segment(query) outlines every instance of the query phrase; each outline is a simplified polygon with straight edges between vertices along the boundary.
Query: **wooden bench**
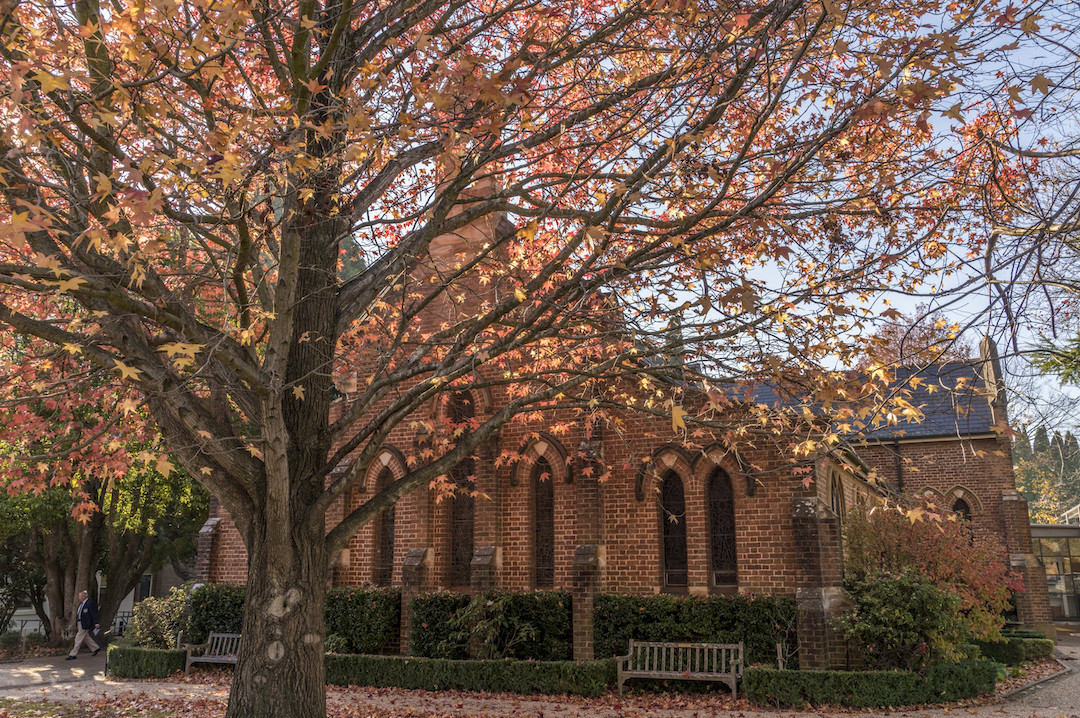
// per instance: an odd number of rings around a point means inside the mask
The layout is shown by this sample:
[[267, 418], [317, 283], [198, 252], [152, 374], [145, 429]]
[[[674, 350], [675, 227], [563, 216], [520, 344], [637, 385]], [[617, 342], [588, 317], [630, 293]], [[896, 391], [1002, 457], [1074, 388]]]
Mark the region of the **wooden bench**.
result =
[[726, 682], [731, 689], [733, 698], [737, 696], [737, 682], [743, 675], [743, 643], [730, 644], [660, 642], [644, 642], [631, 639], [628, 654], [617, 658], [617, 674], [619, 694], [623, 693], [625, 681], [629, 678], [678, 679]]
[[236, 664], [240, 645], [241, 635], [228, 633], [213, 633], [209, 634], [207, 643], [190, 645], [185, 646], [186, 660], [185, 675], [189, 674], [191, 665], [195, 663], [211, 663]]

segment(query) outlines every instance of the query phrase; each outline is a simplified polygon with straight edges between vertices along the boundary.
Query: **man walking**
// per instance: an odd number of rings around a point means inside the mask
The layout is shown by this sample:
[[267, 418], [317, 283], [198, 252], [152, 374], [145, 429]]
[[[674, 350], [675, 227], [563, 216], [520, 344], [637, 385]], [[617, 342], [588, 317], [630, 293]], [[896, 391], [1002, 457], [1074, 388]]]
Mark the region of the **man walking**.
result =
[[96, 634], [99, 630], [97, 610], [93, 600], [89, 599], [87, 591], [83, 590], [79, 595], [80, 603], [76, 615], [77, 632], [73, 649], [65, 660], [75, 660], [82, 644], [85, 640], [87, 646], [92, 651], [91, 655], [96, 656], [101, 649], [91, 636], [91, 630]]

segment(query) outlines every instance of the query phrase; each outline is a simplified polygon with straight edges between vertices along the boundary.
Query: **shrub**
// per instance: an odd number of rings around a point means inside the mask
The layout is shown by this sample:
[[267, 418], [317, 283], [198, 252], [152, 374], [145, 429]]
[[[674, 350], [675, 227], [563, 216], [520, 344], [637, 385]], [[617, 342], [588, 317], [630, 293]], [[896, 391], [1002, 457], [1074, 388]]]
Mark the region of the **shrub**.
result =
[[349, 643], [345, 638], [338, 634], [328, 634], [324, 642], [324, 652], [329, 653], [345, 654], [349, 652], [348, 647]]
[[409, 650], [414, 656], [434, 658], [464, 659], [468, 657], [467, 647], [463, 644], [456, 644], [451, 641], [451, 622], [458, 611], [464, 609], [470, 602], [469, 595], [444, 592], [419, 594], [411, 603], [410, 634]]
[[136, 644], [144, 647], [165, 648], [175, 647], [176, 638], [183, 626], [183, 617], [187, 594], [182, 588], [173, 587], [168, 596], [160, 598], [149, 597], [145, 598], [134, 605], [132, 618], [129, 627], [131, 636]]
[[863, 671], [779, 670], [763, 667], [751, 667], [744, 671], [743, 688], [748, 699], [759, 706], [792, 707], [839, 705], [857, 708], [874, 708], [947, 702], [984, 695], [993, 691], [996, 683], [998, 667], [993, 661], [964, 660], [958, 663], [936, 663], [928, 667], [924, 676], [906, 671]]
[[795, 648], [796, 602], [791, 597], [742, 594], [733, 596], [683, 597], [668, 595], [635, 596], [602, 594], [596, 598], [594, 613], [594, 636], [596, 655], [607, 657], [627, 654], [630, 638], [641, 640], [744, 643], [746, 664], [775, 664], [777, 642], [786, 647], [788, 665], [797, 666]]
[[615, 683], [615, 663], [611, 660], [579, 662], [569, 661], [457, 660], [383, 656], [348, 656], [326, 655], [327, 683], [334, 685], [355, 685], [432, 690], [463, 690], [528, 694], [563, 694], [599, 696]]
[[958, 612], [960, 598], [954, 594], [937, 588], [927, 578], [909, 570], [896, 575], [867, 575], [848, 584], [855, 605], [841, 616], [833, 620], [833, 624], [847, 639], [857, 641], [862, 648], [869, 668], [886, 670], [896, 668], [922, 671], [932, 658], [959, 658], [957, 647], [965, 634]]
[[997, 639], [1014, 591], [1021, 589], [1021, 577], [1009, 569], [1005, 548], [994, 538], [984, 533], [974, 532], [963, 522], [934, 519], [933, 507], [922, 507], [906, 512], [898, 508], [878, 507], [870, 511], [858, 509], [848, 512], [844, 520], [845, 576], [854, 583], [868, 576], [914, 571], [925, 577], [938, 589], [950, 592], [959, 598], [958, 614], [967, 630], [976, 638], [986, 640]]
[[1054, 643], [1050, 639], [1006, 636], [997, 642], [975, 641], [983, 657], [1008, 665], [1018, 665], [1026, 661], [1046, 658], [1053, 654]]
[[328, 590], [325, 613], [326, 631], [328, 635], [337, 635], [345, 641], [343, 650], [334, 652], [371, 654], [386, 652], [397, 643], [400, 626], [400, 590], [390, 588], [370, 588], [366, 589], [335, 588]]
[[1011, 638], [1029, 638], [1048, 639], [1048, 636], [1044, 633], [1040, 631], [1028, 629], [1010, 629], [1001, 631], [1002, 637]]
[[142, 647], [129, 645], [111, 644], [107, 649], [107, 674], [122, 678], [164, 678], [175, 672], [182, 671], [185, 665], [185, 651], [177, 649], [163, 649]]
[[20, 639], [20, 632], [17, 630], [8, 630], [0, 634], [0, 649], [5, 650], [9, 650], [18, 646]]
[[565, 592], [519, 592], [489, 591], [474, 598], [466, 605], [455, 612], [449, 623], [449, 633], [442, 653], [453, 654], [464, 646], [472, 658], [485, 659], [508, 658], [524, 660], [551, 661], [572, 659], [572, 620], [569, 594]]
[[[350, 588], [333, 588], [328, 591], [325, 612], [326, 631], [328, 636], [335, 634], [345, 641], [343, 652], [374, 653], [388, 650], [396, 643], [400, 626], [400, 593], [398, 589], [383, 588], [354, 589]], [[210, 632], [241, 633], [245, 595], [245, 587], [220, 584], [205, 584], [191, 594], [188, 627], [188, 640], [192, 643], [205, 643]]]
[[192, 591], [190, 602], [190, 611], [187, 628], [187, 637], [189, 642], [197, 644], [206, 642], [210, 632], [231, 633], [241, 633], [244, 599], [244, 587], [221, 584], [205, 584]]

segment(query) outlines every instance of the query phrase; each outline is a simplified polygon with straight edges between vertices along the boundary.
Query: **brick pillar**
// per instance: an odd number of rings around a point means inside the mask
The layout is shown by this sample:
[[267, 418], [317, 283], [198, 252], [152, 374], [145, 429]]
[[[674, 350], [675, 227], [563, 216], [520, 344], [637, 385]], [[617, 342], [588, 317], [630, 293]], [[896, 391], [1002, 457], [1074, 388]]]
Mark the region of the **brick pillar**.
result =
[[595, 659], [594, 634], [594, 622], [593, 618], [595, 599], [599, 592], [604, 561], [604, 547], [596, 544], [585, 544], [576, 547], [572, 569], [573, 574], [571, 598], [573, 633], [573, 659], [577, 661], [591, 660]]
[[1034, 553], [1027, 502], [1017, 491], [1005, 491], [1002, 495], [1002, 508], [1006, 545], [1010, 558], [1011, 568], [1023, 576], [1023, 591], [1016, 594], [1016, 600], [1018, 619], [1024, 627], [1039, 630], [1052, 639], [1056, 639], [1056, 630], [1052, 622], [1045, 571]]
[[595, 659], [594, 632], [594, 610], [595, 600], [601, 589], [606, 554], [603, 542], [603, 498], [599, 477], [604, 473], [603, 456], [603, 443], [599, 427], [593, 427], [591, 438], [582, 440], [578, 450], [575, 524], [576, 537], [581, 543], [576, 546], [571, 569], [571, 600], [573, 635], [573, 659], [579, 661]]
[[501, 550], [495, 546], [480, 546], [475, 548], [470, 567], [470, 585], [473, 595], [479, 595], [498, 586], [498, 577], [501, 564]]
[[403, 562], [402, 573], [400, 620], [400, 654], [409, 656], [409, 632], [411, 621], [411, 606], [414, 598], [429, 588], [427, 584], [430, 576], [429, 557], [433, 552], [426, 547], [408, 548]]
[[199, 531], [197, 538], [197, 551], [195, 573], [195, 582], [201, 584], [210, 582], [210, 566], [217, 526], [222, 520], [218, 517], [212, 517], [207, 520]]
[[842, 549], [839, 519], [814, 496], [805, 496], [792, 499], [792, 520], [798, 570], [796, 587], [797, 609], [797, 629], [799, 645], [799, 666], [804, 669], [821, 669], [845, 667], [847, 663], [847, 648], [845, 642], [829, 624], [829, 620], [843, 612], [851, 602], [842, 586]]

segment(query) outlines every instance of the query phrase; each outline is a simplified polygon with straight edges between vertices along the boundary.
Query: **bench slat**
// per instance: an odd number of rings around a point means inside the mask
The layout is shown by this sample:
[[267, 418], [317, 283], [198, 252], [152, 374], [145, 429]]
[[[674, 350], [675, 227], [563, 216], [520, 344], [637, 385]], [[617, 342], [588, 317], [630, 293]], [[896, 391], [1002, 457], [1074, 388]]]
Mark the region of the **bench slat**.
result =
[[625, 680], [632, 677], [724, 681], [732, 690], [733, 696], [737, 695], [737, 681], [742, 676], [743, 656], [743, 644], [721, 644], [707, 643], [695, 644], [649, 641], [638, 641], [631, 639], [627, 656], [619, 657], [617, 663], [619, 693], [623, 692]]

